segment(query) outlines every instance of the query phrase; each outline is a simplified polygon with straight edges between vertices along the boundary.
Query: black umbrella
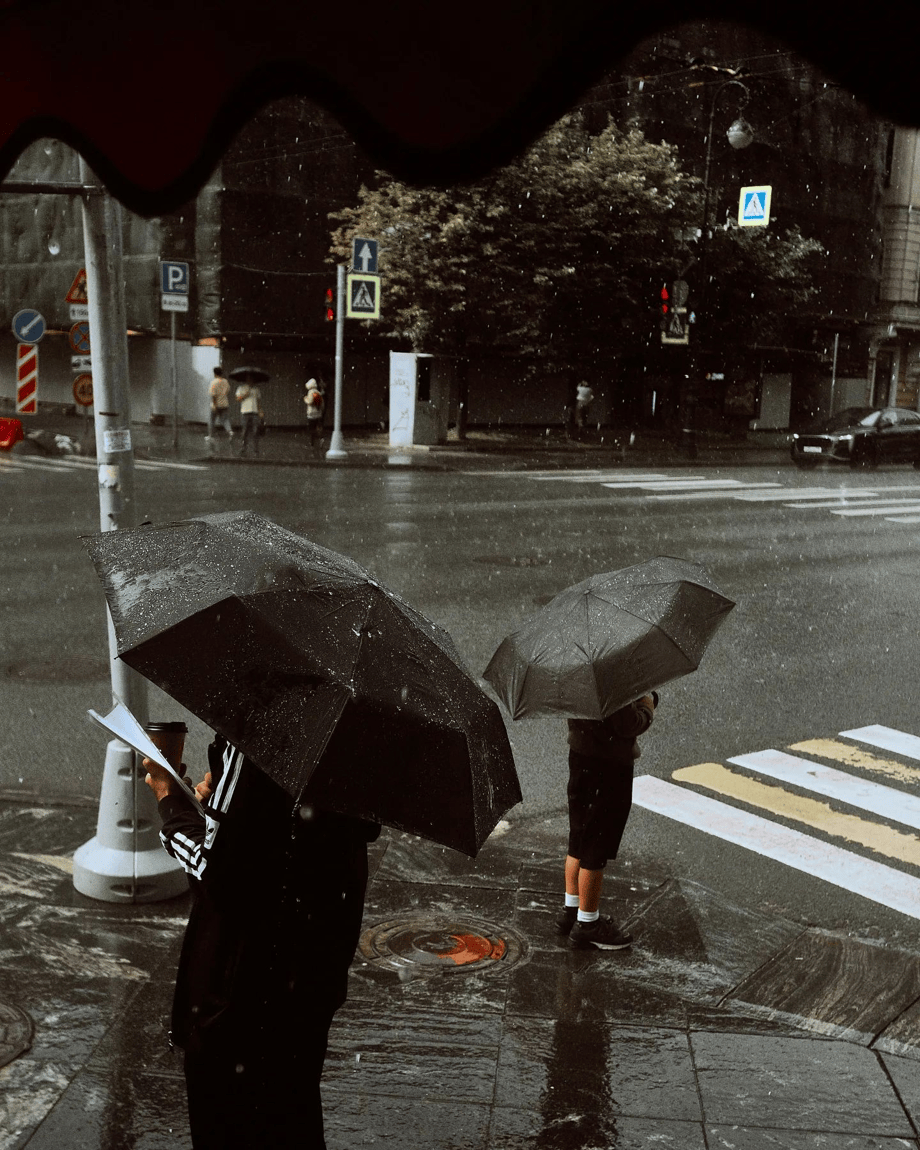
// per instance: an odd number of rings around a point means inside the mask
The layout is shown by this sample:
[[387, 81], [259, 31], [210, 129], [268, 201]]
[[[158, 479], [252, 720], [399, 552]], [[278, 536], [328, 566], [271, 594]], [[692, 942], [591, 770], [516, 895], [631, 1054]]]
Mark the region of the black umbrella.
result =
[[702, 567], [681, 559], [660, 557], [619, 571], [597, 575], [562, 591], [539, 612], [500, 644], [484, 673], [515, 720], [534, 713], [561, 713], [574, 717], [601, 719], [664, 683], [696, 669], [708, 643], [734, 604], [717, 589]]
[[503, 813], [522, 798], [501, 713], [464, 668], [449, 635], [373, 579], [360, 565], [250, 512], [207, 515], [195, 520], [97, 534], [84, 541], [104, 586], [122, 658], [244, 752], [293, 797], [344, 813], [379, 821], [475, 855]]
[[267, 382], [270, 378], [270, 374], [259, 368], [246, 366], [233, 369], [229, 374], [229, 378], [237, 382], [248, 383], [254, 383]]

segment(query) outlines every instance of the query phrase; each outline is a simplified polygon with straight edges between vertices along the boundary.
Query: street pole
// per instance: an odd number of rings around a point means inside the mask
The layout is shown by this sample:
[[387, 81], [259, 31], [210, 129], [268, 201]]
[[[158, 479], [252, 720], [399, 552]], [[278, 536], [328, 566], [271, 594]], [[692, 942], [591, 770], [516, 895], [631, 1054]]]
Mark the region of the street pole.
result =
[[[700, 235], [700, 286], [698, 316], [700, 328], [699, 341], [709, 320], [708, 310], [709, 278], [708, 272], [710, 185], [713, 134], [716, 110], [719, 96], [730, 87], [739, 87], [743, 94], [739, 107], [739, 113], [743, 111], [750, 96], [749, 89], [741, 81], [730, 79], [719, 84], [714, 91], [710, 111], [707, 135], [703, 179], [703, 202]], [[697, 459], [696, 404], [701, 384], [701, 366], [700, 349], [696, 343], [690, 357], [691, 368], [686, 403], [685, 427], [683, 433], [687, 457], [692, 460]], [[753, 140], [749, 126], [740, 118], [734, 123], [728, 133], [731, 146], [736, 149], [747, 147]], [[740, 129], [737, 136], [732, 136], [735, 128]]]
[[[124, 296], [121, 206], [99, 185], [81, 157], [82, 204], [93, 381], [100, 529], [107, 532], [134, 525], [136, 513], [134, 497], [134, 461], [131, 433], [126, 312]], [[96, 836], [77, 850], [74, 857], [74, 886], [80, 893], [106, 902], [147, 902], [173, 897], [188, 889], [184, 873], [163, 850], [155, 830], [158, 825], [156, 802], [132, 749], [117, 739], [107, 744]], [[119, 658], [111, 614], [107, 611], [109, 653], [113, 702], [121, 700], [144, 725], [148, 718], [145, 680]]]
[[173, 450], [178, 451], [178, 381], [176, 335], [176, 311], [170, 311], [171, 345], [171, 366], [173, 413]]
[[341, 427], [341, 418], [344, 366], [345, 279], [346, 266], [339, 264], [337, 268], [335, 364], [335, 387], [334, 424], [329, 447], [324, 458], [332, 460], [339, 460], [347, 458]]

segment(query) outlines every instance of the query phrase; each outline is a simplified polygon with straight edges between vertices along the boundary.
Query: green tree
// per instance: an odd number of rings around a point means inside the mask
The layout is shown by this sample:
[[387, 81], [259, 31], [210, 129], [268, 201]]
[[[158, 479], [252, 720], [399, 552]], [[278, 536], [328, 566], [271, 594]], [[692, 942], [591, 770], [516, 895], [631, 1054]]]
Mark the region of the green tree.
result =
[[[682, 170], [675, 146], [650, 143], [639, 130], [623, 130], [612, 122], [598, 134], [589, 133], [578, 113], [562, 118], [519, 158], [473, 184], [446, 189], [412, 187], [379, 172], [377, 187], [361, 189], [358, 205], [333, 214], [332, 257], [348, 259], [354, 235], [372, 235], [380, 240], [379, 266], [384, 278], [382, 317], [388, 331], [419, 351], [470, 354], [477, 350], [503, 349], [538, 358], [543, 371], [572, 369], [587, 375], [600, 363], [659, 339], [657, 297], [661, 285], [699, 262], [700, 181]], [[707, 247], [707, 334], [749, 342], [752, 330], [775, 333], [784, 315], [808, 298], [803, 264], [819, 247], [797, 235], [782, 238], [759, 228], [714, 232]]]

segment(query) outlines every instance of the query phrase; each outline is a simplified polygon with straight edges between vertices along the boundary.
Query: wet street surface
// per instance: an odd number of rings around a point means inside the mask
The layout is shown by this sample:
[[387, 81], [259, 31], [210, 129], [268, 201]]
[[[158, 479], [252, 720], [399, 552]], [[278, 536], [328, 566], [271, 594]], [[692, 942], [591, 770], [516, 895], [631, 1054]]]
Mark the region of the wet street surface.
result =
[[[608, 908], [637, 938], [631, 949], [614, 954], [571, 950], [553, 927], [560, 900], [559, 819], [496, 833], [476, 861], [391, 831], [371, 848], [372, 871], [362, 941], [352, 969], [349, 1000], [334, 1022], [323, 1085], [329, 1150], [405, 1146], [408, 1129], [414, 1145], [435, 1150], [638, 1148], [886, 1148], [920, 1145], [920, 958], [738, 907], [718, 893], [626, 854], [609, 877]], [[95, 814], [87, 807], [0, 804], [0, 883], [3, 891], [0, 1002], [13, 1005], [35, 1025], [30, 1049], [16, 1057], [13, 1031], [5, 1028], [0, 1075], [0, 1149], [189, 1147], [180, 1057], [166, 1043], [167, 1016], [188, 898], [140, 907], [101, 905], [74, 893], [69, 872], [72, 850], [91, 833]]]
[[[594, 459], [458, 458], [426, 467], [374, 461], [341, 469], [206, 461], [198, 445], [180, 458], [149, 458], [137, 474], [139, 519], [173, 520], [204, 512], [250, 509], [356, 559], [451, 633], [471, 669], [479, 675], [502, 637], [568, 583], [663, 553], [703, 563], [737, 606], [696, 673], [667, 686], [637, 767], [636, 800], [619, 861], [609, 869], [602, 905], [637, 938], [632, 948], [615, 954], [573, 951], [554, 933], [565, 841], [565, 723], [540, 717], [508, 725], [525, 799], [475, 861], [392, 833], [373, 848], [374, 873], [350, 997], [334, 1025], [324, 1084], [330, 1150], [412, 1144], [432, 1148], [724, 1147], [745, 1150], [920, 1146], [920, 721], [915, 710], [918, 478], [909, 468], [799, 473], [782, 459], [708, 460], [705, 467], [652, 458], [627, 466]], [[0, 555], [4, 649], [0, 730], [0, 1147], [188, 1147], [181, 1066], [164, 1036], [187, 899], [131, 907], [90, 902], [72, 889], [72, 852], [94, 835], [105, 742], [84, 713], [110, 706], [102, 597], [78, 536], [98, 530], [94, 467], [45, 463], [0, 473], [6, 547]], [[153, 690], [152, 715], [188, 719], [187, 761], [201, 763], [208, 731]]]

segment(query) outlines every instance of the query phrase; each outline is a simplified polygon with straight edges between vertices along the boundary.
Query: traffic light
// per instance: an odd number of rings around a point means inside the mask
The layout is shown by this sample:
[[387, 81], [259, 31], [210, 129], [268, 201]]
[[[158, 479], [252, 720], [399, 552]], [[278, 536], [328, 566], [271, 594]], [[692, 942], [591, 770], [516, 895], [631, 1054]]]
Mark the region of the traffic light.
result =
[[666, 284], [662, 286], [660, 293], [660, 314], [663, 320], [667, 317], [669, 310], [669, 301], [670, 297], [667, 286]]
[[326, 322], [335, 322], [334, 289], [332, 288], [327, 288], [325, 293], [326, 305]]

